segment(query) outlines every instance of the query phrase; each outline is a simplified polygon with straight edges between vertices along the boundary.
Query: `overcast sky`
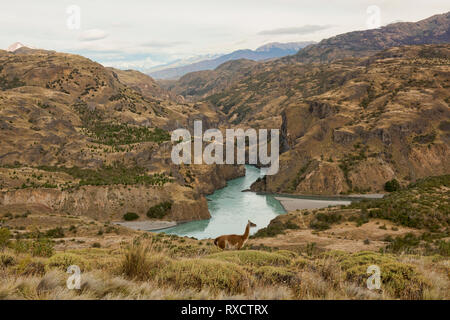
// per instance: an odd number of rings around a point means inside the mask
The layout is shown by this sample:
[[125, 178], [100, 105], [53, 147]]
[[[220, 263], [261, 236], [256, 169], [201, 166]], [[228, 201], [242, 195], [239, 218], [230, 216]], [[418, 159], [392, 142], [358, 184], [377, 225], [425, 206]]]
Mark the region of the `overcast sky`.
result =
[[[315, 41], [349, 31], [367, 29], [368, 14], [367, 7], [375, 5], [380, 8], [381, 25], [397, 21], [417, 21], [432, 15], [450, 11], [450, 1], [446, 0], [338, 0], [202, 0], [129, 0], [125, 1], [89, 0], [70, 0], [8, 1], [2, 0], [0, 15], [0, 48], [6, 49], [9, 45], [17, 41], [34, 47], [81, 54], [101, 63], [121, 68], [133, 68], [142, 70], [178, 59], [229, 52], [239, 49], [253, 49], [268, 42]], [[66, 13], [72, 4], [80, 8], [80, 23], [78, 27], [76, 9]]]

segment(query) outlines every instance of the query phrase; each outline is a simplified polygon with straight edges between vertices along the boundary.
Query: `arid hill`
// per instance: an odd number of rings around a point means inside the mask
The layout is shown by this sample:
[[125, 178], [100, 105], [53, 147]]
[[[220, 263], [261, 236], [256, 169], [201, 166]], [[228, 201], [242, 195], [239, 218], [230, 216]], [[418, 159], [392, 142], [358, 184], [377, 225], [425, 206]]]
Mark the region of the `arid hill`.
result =
[[188, 100], [197, 100], [213, 93], [218, 92], [224, 89], [235, 81], [239, 79], [252, 69], [258, 62], [244, 59], [240, 59], [224, 63], [215, 69], [188, 73], [176, 81], [165, 81], [161, 82], [161, 85], [173, 93], [181, 96]]
[[264, 62], [251, 62], [246, 60], [236, 61], [232, 64], [226, 63], [211, 71], [195, 72], [187, 74], [177, 81], [164, 82], [164, 86], [175, 94], [181, 95], [190, 101], [195, 101], [203, 99], [211, 94], [220, 93], [229, 86], [255, 73], [263, 74], [279, 66], [299, 63], [326, 63], [346, 58], [359, 57], [366, 57], [388, 48], [407, 45], [437, 44], [450, 42], [450, 11], [449, 13], [439, 14], [417, 22], [400, 22], [376, 29], [350, 32], [327, 39], [302, 49], [295, 55], [283, 57], [274, 61]]
[[222, 92], [209, 96], [206, 100], [225, 114], [231, 124], [244, 127], [281, 128], [282, 136], [282, 151], [279, 174], [270, 176], [253, 186], [254, 190], [273, 192], [331, 194], [354, 192], [382, 191], [385, 182], [394, 178], [406, 183], [425, 176], [442, 174], [450, 172], [449, 153], [449, 118], [450, 45], [425, 45], [393, 48], [367, 58], [353, 58], [326, 64], [268, 64], [262, 71], [260, 67]]
[[207, 219], [209, 215], [204, 194], [224, 186], [225, 180], [242, 174], [242, 168], [232, 167], [198, 166], [192, 169], [175, 167], [170, 160], [170, 130], [191, 125], [194, 119], [204, 119], [204, 126], [217, 126], [221, 118], [214, 109], [205, 104], [184, 104], [176, 102], [169, 93], [157, 85], [150, 77], [136, 71], [122, 71], [106, 68], [84, 57], [50, 51], [22, 48], [12, 53], [0, 50], [0, 190], [0, 203], [3, 211], [13, 210], [15, 205], [39, 205], [61, 212], [94, 217], [101, 220], [120, 219], [127, 212], [134, 212], [144, 217], [150, 207], [172, 201], [173, 205], [164, 218], [178, 220]]
[[317, 44], [314, 44], [298, 52], [296, 55], [284, 58], [287, 60], [293, 60], [304, 63], [315, 62], [328, 62], [339, 59], [351, 57], [361, 57], [371, 55], [378, 51], [397, 46], [408, 45], [437, 44], [450, 42], [450, 12], [443, 14], [439, 14], [417, 22], [400, 22], [391, 24], [380, 28], [361, 31], [356, 31], [343, 34], [324, 40]]

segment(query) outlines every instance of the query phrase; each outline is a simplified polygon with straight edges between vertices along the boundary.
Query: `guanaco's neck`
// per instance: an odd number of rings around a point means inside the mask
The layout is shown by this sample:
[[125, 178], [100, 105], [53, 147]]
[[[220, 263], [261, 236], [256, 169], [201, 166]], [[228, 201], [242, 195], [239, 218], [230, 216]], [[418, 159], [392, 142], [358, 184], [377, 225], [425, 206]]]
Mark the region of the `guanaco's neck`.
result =
[[249, 237], [250, 224], [247, 224], [245, 231], [243, 235], [243, 238], [246, 239]]

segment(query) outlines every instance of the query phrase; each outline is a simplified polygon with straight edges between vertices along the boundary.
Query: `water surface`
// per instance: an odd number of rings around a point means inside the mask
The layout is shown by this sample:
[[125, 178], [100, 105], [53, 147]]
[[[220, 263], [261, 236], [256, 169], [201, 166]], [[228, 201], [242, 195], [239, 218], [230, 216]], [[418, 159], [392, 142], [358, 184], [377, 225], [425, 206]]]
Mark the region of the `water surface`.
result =
[[252, 166], [246, 166], [246, 173], [244, 177], [239, 178], [228, 181], [227, 186], [214, 192], [212, 195], [207, 196], [208, 202], [208, 207], [211, 214], [211, 219], [184, 223], [172, 228], [161, 230], [161, 232], [183, 236], [194, 237], [198, 239], [213, 238], [226, 234], [240, 234], [244, 233], [248, 219], [255, 223], [257, 227], [251, 229], [251, 234], [262, 228], [266, 227], [272, 219], [278, 215], [286, 212], [278, 200], [271, 195], [259, 195], [253, 192], [242, 192], [242, 190], [250, 189], [250, 185], [260, 177], [260, 170]]
[[[246, 176], [228, 181], [226, 188], [215, 191], [212, 195], [207, 196], [208, 202], [208, 207], [211, 214], [211, 219], [207, 220], [196, 221], [180, 224], [176, 226], [159, 231], [161, 232], [183, 236], [194, 237], [198, 239], [213, 238], [226, 234], [240, 234], [244, 233], [248, 219], [255, 223], [258, 227], [250, 229], [252, 235], [258, 230], [267, 226], [271, 220], [280, 214], [286, 213], [285, 207], [288, 210], [321, 208], [329, 206], [350, 204], [351, 199], [339, 199], [335, 197], [305, 196], [291, 196], [285, 195], [257, 194], [253, 192], [241, 192], [250, 188], [251, 184], [261, 176], [260, 170], [256, 167], [246, 165]], [[281, 200], [283, 204], [277, 199]]]

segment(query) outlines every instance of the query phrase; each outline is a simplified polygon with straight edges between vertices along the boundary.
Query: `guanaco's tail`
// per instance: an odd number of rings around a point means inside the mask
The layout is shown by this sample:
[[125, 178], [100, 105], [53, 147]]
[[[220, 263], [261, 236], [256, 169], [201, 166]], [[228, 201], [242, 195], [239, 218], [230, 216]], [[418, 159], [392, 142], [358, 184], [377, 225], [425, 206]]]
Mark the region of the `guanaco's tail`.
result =
[[218, 243], [218, 239], [217, 237], [214, 241], [214, 245], [216, 245], [216, 247]]

